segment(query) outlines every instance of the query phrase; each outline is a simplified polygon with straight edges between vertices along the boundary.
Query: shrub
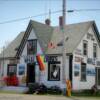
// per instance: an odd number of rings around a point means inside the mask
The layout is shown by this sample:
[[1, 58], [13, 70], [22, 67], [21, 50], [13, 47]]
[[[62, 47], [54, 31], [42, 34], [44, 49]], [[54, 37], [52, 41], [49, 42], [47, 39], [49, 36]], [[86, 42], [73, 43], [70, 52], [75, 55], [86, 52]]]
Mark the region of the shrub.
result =
[[37, 90], [38, 92], [38, 94], [46, 94], [47, 92], [47, 87], [43, 84], [41, 84]]
[[15, 75], [12, 75], [5, 77], [4, 80], [7, 86], [18, 86], [19, 84], [18, 77]]
[[27, 93], [31, 94], [35, 93], [38, 88], [39, 88], [39, 84], [37, 83], [30, 83], [28, 84], [29, 92]]
[[48, 93], [51, 94], [61, 94], [62, 92], [60, 88], [61, 87], [55, 86], [50, 86], [52, 87], [48, 88]]

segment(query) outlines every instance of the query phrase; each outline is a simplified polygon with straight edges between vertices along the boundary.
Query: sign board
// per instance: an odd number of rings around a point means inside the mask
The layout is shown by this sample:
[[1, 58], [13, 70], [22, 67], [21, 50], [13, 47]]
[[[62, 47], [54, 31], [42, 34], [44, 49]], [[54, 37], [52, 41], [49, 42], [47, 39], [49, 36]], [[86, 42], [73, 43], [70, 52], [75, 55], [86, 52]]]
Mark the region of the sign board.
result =
[[18, 64], [18, 75], [24, 75], [25, 73], [25, 65], [23, 64]]
[[58, 60], [57, 56], [45, 56], [45, 61], [47, 62], [49, 62], [52, 61], [50, 62], [54, 61], [58, 61]]
[[78, 49], [76, 49], [75, 52], [75, 54], [80, 55], [82, 55], [82, 50]]
[[83, 58], [81, 57], [79, 57], [75, 56], [75, 62], [83, 62]]
[[32, 63], [36, 62], [36, 56], [32, 55], [26, 55], [28, 56], [24, 56], [24, 61], [27, 63]]
[[95, 76], [96, 72], [95, 69], [91, 68], [87, 68], [87, 75], [90, 76]]
[[79, 76], [80, 66], [80, 64], [74, 64], [74, 75], [75, 77]]

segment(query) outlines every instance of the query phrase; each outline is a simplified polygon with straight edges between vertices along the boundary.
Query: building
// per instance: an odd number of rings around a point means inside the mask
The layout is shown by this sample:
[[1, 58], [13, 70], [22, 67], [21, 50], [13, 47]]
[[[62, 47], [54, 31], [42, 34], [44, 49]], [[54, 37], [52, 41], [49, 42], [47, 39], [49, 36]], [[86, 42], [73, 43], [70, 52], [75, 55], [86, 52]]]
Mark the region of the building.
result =
[[[45, 22], [48, 24], [44, 24], [34, 21], [31, 20], [25, 32], [21, 32], [16, 38], [16, 39], [12, 41], [10, 45], [0, 54], [0, 65], [1, 76], [6, 76], [12, 73], [16, 74], [19, 77], [20, 85], [25, 84], [38, 82], [36, 83], [42, 83], [48, 86], [54, 86], [56, 85], [62, 88], [62, 78], [63, 80], [62, 73], [62, 46], [63, 48], [62, 39], [62, 32], [59, 27], [52, 27], [48, 21]], [[94, 21], [90, 21], [88, 22], [84, 22], [65, 26], [66, 50], [66, 69], [65, 67], [66, 75], [66, 79], [70, 79], [72, 84], [72, 89], [75, 90], [86, 89], [90, 89], [95, 83], [99, 88], [100, 84], [100, 40], [98, 30]], [[44, 65], [42, 67], [44, 68], [41, 68], [41, 66], [38, 61], [37, 56], [41, 58], [42, 60]], [[22, 81], [23, 77], [26, 77], [26, 82]]]

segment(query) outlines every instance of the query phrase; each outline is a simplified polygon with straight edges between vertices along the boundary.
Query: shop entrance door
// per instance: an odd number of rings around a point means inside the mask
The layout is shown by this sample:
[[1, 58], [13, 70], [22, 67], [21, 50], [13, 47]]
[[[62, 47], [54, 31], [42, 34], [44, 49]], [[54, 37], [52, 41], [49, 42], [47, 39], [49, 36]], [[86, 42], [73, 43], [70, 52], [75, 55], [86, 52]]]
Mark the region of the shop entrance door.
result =
[[30, 83], [34, 83], [35, 81], [35, 64], [34, 63], [32, 64], [27, 64], [27, 85]]
[[100, 68], [96, 68], [96, 82], [97, 86], [100, 86]]

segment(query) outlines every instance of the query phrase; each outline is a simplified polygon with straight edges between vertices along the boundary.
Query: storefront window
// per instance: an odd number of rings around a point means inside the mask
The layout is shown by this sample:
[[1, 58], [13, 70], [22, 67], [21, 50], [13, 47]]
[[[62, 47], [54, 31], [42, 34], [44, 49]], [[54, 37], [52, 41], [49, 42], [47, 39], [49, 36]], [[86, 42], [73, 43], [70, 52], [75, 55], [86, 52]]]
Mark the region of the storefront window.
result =
[[60, 81], [60, 65], [56, 63], [55, 64], [51, 63], [50, 65], [49, 63], [48, 70], [48, 80], [51, 81]]
[[17, 67], [15, 63], [15, 65], [13, 64], [9, 65], [8, 66], [7, 75], [16, 75], [17, 71]]

